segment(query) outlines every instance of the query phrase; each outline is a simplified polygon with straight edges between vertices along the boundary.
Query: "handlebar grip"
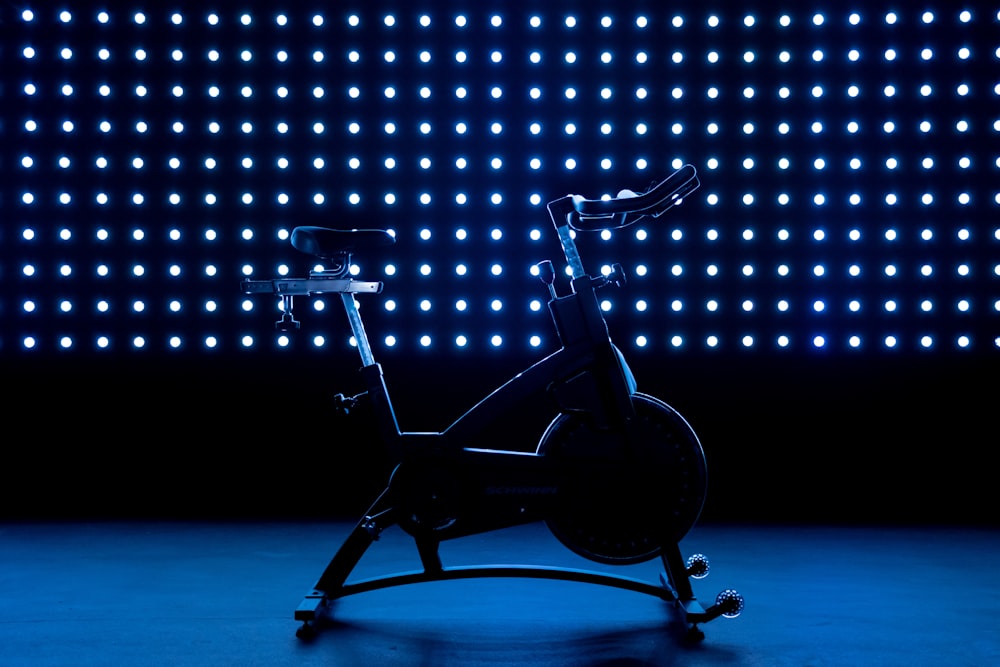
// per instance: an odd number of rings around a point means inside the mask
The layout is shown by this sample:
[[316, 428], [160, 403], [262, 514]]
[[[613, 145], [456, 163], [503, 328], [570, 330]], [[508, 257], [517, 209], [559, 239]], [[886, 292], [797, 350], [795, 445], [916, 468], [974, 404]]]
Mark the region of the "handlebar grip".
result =
[[596, 200], [589, 200], [574, 194], [572, 198], [575, 215], [570, 216], [570, 226], [580, 231], [587, 231], [623, 227], [646, 215], [657, 217], [661, 215], [700, 185], [695, 167], [691, 165], [685, 165], [670, 176], [644, 193], [636, 194], [629, 190], [622, 190], [616, 198]]

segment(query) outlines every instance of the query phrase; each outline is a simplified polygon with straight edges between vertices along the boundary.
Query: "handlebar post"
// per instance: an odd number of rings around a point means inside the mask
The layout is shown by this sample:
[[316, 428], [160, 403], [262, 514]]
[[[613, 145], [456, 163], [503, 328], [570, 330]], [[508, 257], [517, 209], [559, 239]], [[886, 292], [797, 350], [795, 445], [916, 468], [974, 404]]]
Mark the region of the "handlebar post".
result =
[[547, 208], [556, 230], [566, 259], [571, 269], [573, 278], [577, 278], [586, 274], [570, 228], [570, 217], [576, 214], [572, 194], [562, 198], [548, 203]]

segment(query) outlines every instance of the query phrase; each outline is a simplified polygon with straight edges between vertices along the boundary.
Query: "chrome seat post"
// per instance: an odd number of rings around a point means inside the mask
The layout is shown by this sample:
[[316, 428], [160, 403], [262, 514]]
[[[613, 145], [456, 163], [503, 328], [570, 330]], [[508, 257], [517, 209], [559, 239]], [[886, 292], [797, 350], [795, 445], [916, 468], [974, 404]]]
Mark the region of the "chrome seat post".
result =
[[374, 365], [375, 363], [371, 348], [356, 301], [353, 293], [342, 293], [341, 298], [345, 308], [350, 326], [362, 361], [362, 365], [366, 367]]

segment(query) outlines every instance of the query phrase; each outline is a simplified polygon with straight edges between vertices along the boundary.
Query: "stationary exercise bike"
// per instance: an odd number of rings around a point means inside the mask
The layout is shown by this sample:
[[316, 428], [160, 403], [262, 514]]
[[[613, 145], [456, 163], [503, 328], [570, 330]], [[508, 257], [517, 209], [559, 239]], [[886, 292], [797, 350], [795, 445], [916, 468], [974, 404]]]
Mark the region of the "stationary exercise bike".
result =
[[[351, 255], [395, 242], [387, 231], [296, 227], [291, 234], [292, 246], [329, 264], [301, 279], [245, 280], [241, 285], [245, 294], [264, 293], [280, 296], [283, 312], [275, 327], [287, 331], [300, 327], [293, 315], [293, 297], [340, 293], [362, 363], [360, 372], [368, 391], [349, 397], [336, 395], [337, 407], [348, 411], [364, 399], [369, 402], [392, 466], [388, 485], [357, 524], [294, 613], [300, 639], [316, 633], [316, 621], [328, 603], [342, 597], [398, 585], [480, 577], [544, 578], [605, 585], [652, 595], [676, 606], [689, 639], [704, 639], [698, 625], [720, 616], [737, 617], [743, 609], [743, 597], [731, 588], [724, 591], [705, 609], [694, 597], [690, 580], [705, 577], [709, 569], [706, 557], [696, 554], [684, 562], [678, 544], [699, 517], [706, 494], [706, 462], [698, 438], [684, 418], [664, 402], [637, 391], [636, 381], [620, 350], [612, 343], [595, 291], [626, 283], [622, 267], [616, 263], [607, 275], [590, 276], [584, 269], [574, 240], [574, 233], [625, 227], [645, 216], [659, 217], [700, 185], [694, 168], [688, 164], [643, 194], [624, 190], [614, 199], [589, 200], [573, 194], [550, 202], [547, 207], [571, 272], [570, 293], [558, 295], [551, 261], [536, 265], [550, 295], [548, 306], [562, 347], [504, 383], [440, 433], [404, 432], [399, 428], [380, 365], [375, 362], [356, 302], [356, 295], [380, 293], [382, 283], [355, 280], [350, 276]], [[660, 557], [664, 568], [659, 585], [626, 577], [570, 568], [501, 565], [445, 568], [438, 552], [442, 541], [542, 520], [558, 540], [576, 554], [601, 564], [630, 565]], [[393, 524], [412, 535], [423, 570], [351, 582], [346, 581], [367, 549]], [[523, 434], [537, 444], [534, 451], [487, 448], [491, 426], [501, 419], [516, 420], [519, 401], [531, 394], [546, 395], [554, 416], [544, 432]]]

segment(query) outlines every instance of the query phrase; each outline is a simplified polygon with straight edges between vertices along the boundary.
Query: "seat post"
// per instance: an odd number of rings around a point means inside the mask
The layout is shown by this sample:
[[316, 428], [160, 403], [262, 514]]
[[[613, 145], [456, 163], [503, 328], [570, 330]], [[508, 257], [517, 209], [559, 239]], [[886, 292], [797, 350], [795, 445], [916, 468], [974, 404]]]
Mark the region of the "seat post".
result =
[[353, 293], [342, 293], [341, 296], [352, 332], [355, 339], [362, 363], [365, 367], [374, 365], [375, 363], [370, 344]]

